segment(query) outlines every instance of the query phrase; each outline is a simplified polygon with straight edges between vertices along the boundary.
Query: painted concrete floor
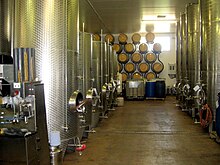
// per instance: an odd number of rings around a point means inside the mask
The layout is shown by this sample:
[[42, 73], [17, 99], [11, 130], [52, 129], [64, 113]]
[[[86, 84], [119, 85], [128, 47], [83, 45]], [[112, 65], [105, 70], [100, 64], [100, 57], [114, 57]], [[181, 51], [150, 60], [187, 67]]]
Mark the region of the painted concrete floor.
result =
[[210, 138], [206, 130], [202, 129], [199, 124], [194, 124], [190, 116], [175, 106], [175, 97], [167, 97], [164, 101], [160, 100], [128, 101], [126, 101], [124, 107], [117, 107], [116, 111], [109, 113], [109, 118], [101, 121], [95, 129], [97, 133], [91, 134], [90, 133], [86, 143], [87, 148], [80, 157], [77, 152], [72, 152], [69, 150], [65, 155], [63, 165], [220, 165], [220, 145]]

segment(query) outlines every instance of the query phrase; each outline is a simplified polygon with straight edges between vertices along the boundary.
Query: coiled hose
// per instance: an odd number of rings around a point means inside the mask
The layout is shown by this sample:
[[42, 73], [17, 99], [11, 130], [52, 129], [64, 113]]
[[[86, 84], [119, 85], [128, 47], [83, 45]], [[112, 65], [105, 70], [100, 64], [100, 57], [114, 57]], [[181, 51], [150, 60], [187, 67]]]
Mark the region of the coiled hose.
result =
[[203, 128], [209, 127], [208, 126], [212, 121], [212, 112], [208, 104], [206, 104], [204, 105], [203, 106], [199, 113], [200, 117], [200, 123]]

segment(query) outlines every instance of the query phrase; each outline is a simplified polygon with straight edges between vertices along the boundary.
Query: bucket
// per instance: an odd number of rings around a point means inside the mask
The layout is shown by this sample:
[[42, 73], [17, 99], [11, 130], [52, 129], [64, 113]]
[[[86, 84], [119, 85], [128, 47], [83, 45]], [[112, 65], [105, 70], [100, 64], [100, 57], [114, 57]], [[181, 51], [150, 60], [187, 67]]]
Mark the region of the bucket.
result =
[[135, 65], [133, 63], [129, 62], [125, 64], [125, 70], [129, 73], [131, 73], [135, 71]]
[[148, 81], [149, 81], [156, 78], [156, 74], [153, 72], [148, 72], [145, 76]]
[[149, 43], [153, 43], [155, 38], [155, 37], [154, 33], [150, 32], [148, 33], [147, 33], [145, 37], [146, 37], [146, 41]]
[[155, 62], [157, 58], [156, 54], [152, 53], [147, 53], [145, 56], [145, 61], [149, 63], [151, 63]]
[[126, 44], [127, 43], [127, 39], [128, 39], [127, 35], [123, 33], [120, 33], [118, 37], [118, 40], [120, 44]]
[[146, 97], [152, 97], [150, 98], [155, 97], [156, 97], [156, 92], [155, 94], [156, 90], [156, 81], [148, 81], [146, 82], [145, 93]]
[[132, 54], [131, 59], [134, 63], [139, 63], [143, 60], [143, 56], [139, 53], [136, 52]]
[[111, 44], [115, 43], [114, 42], [114, 36], [111, 34], [106, 34], [105, 37], [105, 42], [109, 43], [108, 42]]
[[134, 44], [136, 44], [140, 43], [141, 37], [142, 36], [138, 33], [134, 33], [132, 36], [132, 40]]
[[140, 63], [138, 66], [138, 70], [142, 73], [144, 73], [148, 72], [150, 68], [149, 64], [145, 63]]
[[156, 62], [152, 64], [152, 70], [156, 73], [158, 74], [163, 71], [164, 67], [163, 63], [159, 62]]
[[139, 45], [139, 52], [142, 53], [146, 53], [148, 51], [148, 47], [147, 44], [143, 43]]
[[159, 98], [165, 98], [166, 96], [166, 89], [165, 80], [163, 79], [157, 79], [156, 82], [156, 97]]
[[124, 51], [125, 49], [125, 52], [129, 53], [133, 53], [135, 50], [135, 48], [134, 44], [130, 43], [126, 43], [128, 44], [125, 44]]
[[118, 62], [123, 63], [124, 63], [128, 62], [129, 58], [127, 54], [123, 53], [120, 53], [118, 56]]
[[156, 43], [153, 45], [153, 51], [156, 52], [160, 53], [162, 48], [161, 45], [162, 44]]
[[116, 43], [114, 44], [113, 45], [113, 51], [114, 49], [117, 54], [118, 54], [122, 52], [122, 46], [120, 44]]
[[136, 72], [132, 75], [132, 79], [142, 79], [142, 75], [138, 72]]

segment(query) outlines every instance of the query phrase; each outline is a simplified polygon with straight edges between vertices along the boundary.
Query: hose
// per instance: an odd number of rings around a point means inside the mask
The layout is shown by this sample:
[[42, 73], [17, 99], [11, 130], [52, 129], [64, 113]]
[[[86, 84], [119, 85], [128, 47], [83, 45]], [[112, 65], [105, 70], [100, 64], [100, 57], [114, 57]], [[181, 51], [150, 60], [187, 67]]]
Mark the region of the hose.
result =
[[204, 105], [203, 106], [199, 113], [200, 117], [200, 123], [203, 128], [209, 127], [208, 126], [212, 121], [212, 112], [208, 104], [206, 104]]

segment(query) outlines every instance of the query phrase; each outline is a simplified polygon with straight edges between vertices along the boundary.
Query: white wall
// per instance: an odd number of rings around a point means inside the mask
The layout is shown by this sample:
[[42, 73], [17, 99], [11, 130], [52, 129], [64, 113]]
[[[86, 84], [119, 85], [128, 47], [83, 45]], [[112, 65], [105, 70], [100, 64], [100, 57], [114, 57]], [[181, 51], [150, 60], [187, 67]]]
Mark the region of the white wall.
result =
[[[170, 51], [162, 51], [159, 57], [161, 61], [162, 61], [164, 65], [164, 69], [160, 74], [160, 78], [165, 78], [166, 80], [166, 86], [173, 86], [176, 82], [176, 78], [172, 79], [168, 76], [168, 71], [169, 69], [168, 64], [175, 64], [176, 62], [176, 47], [175, 34], [173, 33], [169, 33], [165, 34], [155, 34], [156, 37], [154, 38], [162, 36], [166, 37], [170, 37]], [[163, 45], [162, 46], [163, 48]]]

